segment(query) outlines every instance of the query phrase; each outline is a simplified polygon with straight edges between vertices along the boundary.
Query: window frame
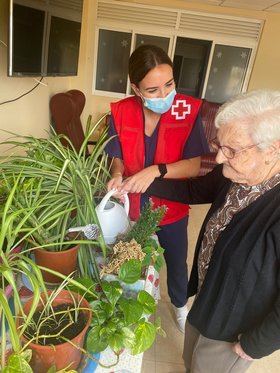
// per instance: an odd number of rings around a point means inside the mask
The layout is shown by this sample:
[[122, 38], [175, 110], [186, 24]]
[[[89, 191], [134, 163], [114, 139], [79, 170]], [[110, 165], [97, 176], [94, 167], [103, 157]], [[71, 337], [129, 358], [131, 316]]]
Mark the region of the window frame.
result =
[[130, 91], [130, 87], [129, 77], [127, 80], [126, 93], [120, 93], [109, 91], [105, 91], [96, 89], [96, 78], [98, 55], [99, 30], [106, 30], [110, 31], [131, 33], [131, 40], [130, 55], [134, 51], [136, 43], [136, 35], [139, 34], [162, 37], [169, 39], [168, 55], [170, 56], [171, 50], [173, 44], [172, 41], [173, 37], [168, 33], [156, 32], [155, 30], [151, 31], [146, 29], [144, 30], [140, 28], [136, 27], [132, 29], [128, 27], [119, 27], [117, 28], [113, 26], [96, 26], [95, 39], [95, 44], [93, 73], [92, 92], [93, 95], [96, 95], [108, 97], [124, 98], [130, 96], [131, 96]]
[[[130, 86], [129, 77], [127, 80], [126, 93], [122, 93], [107, 91], [103, 91], [95, 89], [96, 81], [96, 71], [98, 55], [99, 29], [100, 30], [118, 31], [131, 33], [131, 47], [130, 54], [134, 51], [136, 42], [136, 34], [141, 34], [154, 36], [165, 37], [169, 39], [169, 43], [168, 54], [173, 61], [174, 57], [177, 39], [178, 37], [209, 41], [212, 43], [206, 70], [201, 97], [203, 99], [205, 96], [214, 54], [215, 46], [218, 44], [237, 47], [250, 48], [251, 52], [246, 71], [243, 83], [241, 88], [241, 92], [246, 92], [250, 80], [259, 42], [244, 38], [239, 38], [231, 35], [227, 36], [214, 33], [210, 36], [202, 32], [192, 30], [184, 31], [177, 29], [172, 29], [168, 28], [165, 32], [161, 27], [149, 25], [137, 24], [132, 27], [126, 23], [121, 21], [112, 20], [110, 21], [97, 21], [95, 32], [93, 68], [93, 73], [92, 94], [101, 96], [117, 98], [121, 99], [130, 96]], [[182, 11], [172, 8], [170, 9], [174, 11], [178, 10], [178, 19], [179, 19]], [[137, 4], [137, 7], [145, 9], [147, 7], [141, 4]], [[221, 14], [212, 13], [211, 15], [222, 18]], [[234, 19], [234, 16], [227, 15], [227, 19]], [[166, 9], [163, 7], [156, 7], [160, 9]]]

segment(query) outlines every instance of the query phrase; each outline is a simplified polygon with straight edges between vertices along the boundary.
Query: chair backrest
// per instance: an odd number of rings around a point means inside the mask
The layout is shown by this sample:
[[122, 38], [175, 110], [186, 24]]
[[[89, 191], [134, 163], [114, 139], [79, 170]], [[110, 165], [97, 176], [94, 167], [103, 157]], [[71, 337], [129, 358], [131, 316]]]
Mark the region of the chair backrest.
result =
[[217, 131], [214, 123], [215, 117], [220, 106], [220, 104], [210, 102], [204, 99], [202, 105], [200, 113], [201, 113], [202, 122], [206, 138], [210, 149], [210, 153], [201, 157], [201, 166], [200, 170], [199, 175], [203, 175], [211, 171], [215, 166], [217, 164], [215, 160], [216, 156], [216, 152], [212, 149], [210, 144], [210, 140], [216, 137]]
[[[79, 151], [85, 137], [80, 117], [85, 105], [85, 96], [82, 91], [76, 90], [70, 90], [65, 93], [58, 93], [51, 97], [50, 102], [50, 109], [54, 127], [57, 133], [66, 135], [71, 141], [75, 149]], [[68, 142], [63, 139], [62, 140], [63, 145], [68, 146]]]

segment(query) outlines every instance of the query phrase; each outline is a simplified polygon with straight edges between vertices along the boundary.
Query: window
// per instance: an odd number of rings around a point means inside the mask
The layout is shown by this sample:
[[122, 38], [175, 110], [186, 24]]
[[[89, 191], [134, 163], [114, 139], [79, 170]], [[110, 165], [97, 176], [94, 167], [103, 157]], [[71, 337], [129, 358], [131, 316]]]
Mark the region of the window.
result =
[[101, 30], [99, 32], [98, 55], [96, 75], [96, 89], [98, 90], [111, 92], [126, 93], [128, 74], [128, 61], [130, 53], [131, 39], [131, 34], [129, 33], [115, 31]]
[[197, 97], [201, 97], [207, 64], [211, 48], [212, 42], [208, 41], [178, 37], [176, 42], [175, 52], [173, 61], [174, 65], [174, 76], [178, 92]]
[[97, 26], [98, 44], [93, 82], [93, 93], [103, 95], [121, 97], [131, 94], [128, 76], [128, 59], [133, 50], [142, 44], [155, 44], [167, 51], [174, 63], [174, 76], [178, 92], [209, 99], [209, 101], [222, 103], [235, 94], [246, 90], [263, 22], [255, 20], [183, 11], [168, 8], [147, 6], [111, 0], [99, 0], [97, 11]]
[[240, 93], [241, 89], [243, 85], [251, 53], [251, 49], [224, 45], [216, 45], [214, 51], [205, 97], [207, 100], [220, 103], [225, 101], [234, 95]]
[[169, 38], [149, 35], [140, 34], [136, 34], [136, 38], [135, 49], [138, 47], [143, 44], [149, 44], [156, 45], [159, 47], [160, 47], [168, 53], [169, 43]]

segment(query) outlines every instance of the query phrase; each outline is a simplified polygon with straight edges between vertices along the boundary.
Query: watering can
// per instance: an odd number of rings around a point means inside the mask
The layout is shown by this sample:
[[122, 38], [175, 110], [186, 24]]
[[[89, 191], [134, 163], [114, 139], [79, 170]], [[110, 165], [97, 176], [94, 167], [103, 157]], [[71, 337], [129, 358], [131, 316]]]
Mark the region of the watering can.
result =
[[106, 244], [110, 244], [114, 243], [118, 234], [122, 234], [126, 232], [130, 225], [128, 216], [129, 210], [129, 200], [127, 194], [124, 195], [124, 199], [125, 201], [123, 206], [118, 203], [111, 201], [110, 198], [117, 192], [114, 188], [107, 193], [96, 208], [96, 212], [100, 225], [104, 238]]

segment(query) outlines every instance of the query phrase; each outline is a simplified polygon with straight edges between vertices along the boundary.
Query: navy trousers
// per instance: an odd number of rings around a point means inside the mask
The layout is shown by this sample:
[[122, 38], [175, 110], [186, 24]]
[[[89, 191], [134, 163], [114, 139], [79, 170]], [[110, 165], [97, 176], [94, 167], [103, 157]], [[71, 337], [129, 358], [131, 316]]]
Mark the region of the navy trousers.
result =
[[188, 274], [186, 261], [187, 257], [187, 247], [188, 243], [187, 238], [187, 231], [188, 217], [186, 217], [174, 223], [160, 226], [160, 229], [157, 233], [160, 245], [165, 249], [164, 255], [167, 268], [167, 283], [169, 296], [173, 305], [177, 307], [181, 307], [185, 305], [187, 301], [187, 292]]

